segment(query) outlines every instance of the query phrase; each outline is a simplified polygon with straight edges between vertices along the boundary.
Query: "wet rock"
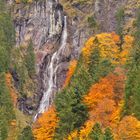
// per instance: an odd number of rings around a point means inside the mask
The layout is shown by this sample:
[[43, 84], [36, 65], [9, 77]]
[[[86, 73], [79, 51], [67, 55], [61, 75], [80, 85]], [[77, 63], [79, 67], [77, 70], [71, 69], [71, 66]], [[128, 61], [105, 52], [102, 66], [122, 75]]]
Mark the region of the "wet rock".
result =
[[42, 1], [36, 1], [31, 4], [25, 5], [26, 4], [21, 4], [15, 5], [14, 10], [14, 21], [16, 33], [16, 46], [23, 45], [27, 45], [30, 40], [32, 40], [33, 43], [35, 48], [38, 49], [44, 45], [49, 39], [56, 35], [60, 35], [62, 31], [63, 13], [63, 7], [58, 3], [54, 1], [49, 0], [46, 0]]

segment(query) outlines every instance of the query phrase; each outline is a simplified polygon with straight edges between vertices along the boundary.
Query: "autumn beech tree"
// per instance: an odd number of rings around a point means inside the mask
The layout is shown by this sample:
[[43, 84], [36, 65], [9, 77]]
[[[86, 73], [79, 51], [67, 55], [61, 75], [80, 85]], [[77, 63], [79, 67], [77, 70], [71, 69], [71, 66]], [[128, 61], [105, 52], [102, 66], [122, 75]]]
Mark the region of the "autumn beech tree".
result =
[[64, 85], [65, 88], [69, 83], [71, 79], [72, 75], [73, 75], [77, 65], [77, 61], [76, 60], [72, 60], [69, 65], [69, 67], [68, 71], [66, 75], [66, 79]]
[[131, 116], [127, 116], [123, 118], [119, 124], [118, 129], [118, 138], [116, 139], [123, 140], [139, 140], [140, 138], [140, 121], [135, 118], [136, 117]]
[[54, 107], [51, 107], [48, 111], [42, 114], [34, 125], [33, 130], [34, 138], [35, 136], [36, 140], [52, 140], [54, 136], [55, 129], [56, 129], [59, 118], [58, 120], [57, 115]]
[[[124, 75], [121, 74], [118, 76], [114, 74], [109, 74], [108, 76], [100, 80], [100, 82], [92, 86], [87, 95], [85, 95], [84, 100], [84, 101], [87, 105], [89, 107], [89, 111], [90, 117], [93, 121], [101, 122], [101, 123], [103, 127], [112, 126], [112, 127], [115, 125], [116, 121], [115, 122], [116, 118], [119, 122], [119, 113], [121, 110], [120, 104], [121, 104], [123, 98], [124, 88], [123, 81], [124, 83]], [[117, 92], [116, 87], [120, 89], [120, 91], [118, 91]], [[118, 98], [117, 96], [116, 94], [118, 94]]]

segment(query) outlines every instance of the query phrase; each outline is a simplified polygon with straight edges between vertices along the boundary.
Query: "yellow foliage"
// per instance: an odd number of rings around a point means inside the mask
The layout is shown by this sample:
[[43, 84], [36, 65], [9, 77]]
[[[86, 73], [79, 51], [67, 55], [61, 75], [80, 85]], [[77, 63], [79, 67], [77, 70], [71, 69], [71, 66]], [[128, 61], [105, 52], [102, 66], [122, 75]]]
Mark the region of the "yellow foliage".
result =
[[81, 140], [89, 140], [89, 135], [95, 123], [93, 121], [89, 120], [87, 120], [83, 126], [81, 128], [79, 132], [78, 131], [78, 130], [73, 131], [68, 137], [67, 140], [73, 140], [77, 138], [79, 138]]
[[140, 121], [135, 118], [136, 117], [131, 116], [127, 116], [123, 118], [120, 123], [118, 127], [118, 137], [116, 137], [116, 140], [140, 140]]
[[120, 56], [121, 63], [124, 64], [126, 63], [124, 62], [126, 62], [128, 58], [133, 45], [134, 38], [128, 35], [127, 34], [124, 38], [124, 42], [122, 46], [123, 50], [121, 51], [119, 56]]
[[16, 120], [12, 120], [10, 124], [12, 126], [16, 126]]
[[82, 50], [83, 55], [85, 59], [85, 61], [88, 65], [89, 61], [89, 57], [93, 48], [93, 42], [95, 38], [93, 37], [91, 37], [85, 44], [85, 46]]
[[133, 42], [133, 37], [129, 36], [128, 35], [124, 37], [124, 43], [121, 47], [122, 47], [122, 51], [120, 51], [120, 38], [118, 35], [113, 32], [114, 33], [103, 33], [99, 34], [94, 37], [92, 37], [85, 43], [85, 47], [82, 50], [83, 55], [85, 60], [85, 63], [89, 63], [90, 62], [89, 58], [93, 49], [96, 48], [98, 48], [100, 52], [100, 56], [103, 58], [109, 59], [114, 64], [124, 64], [126, 62], [128, 54], [129, 54], [130, 48], [132, 48]]
[[41, 115], [37, 121], [34, 125], [33, 132], [34, 136], [36, 139], [37, 140], [52, 140], [54, 136], [54, 134], [58, 121], [57, 114], [56, 116], [56, 111], [54, 107], [51, 107], [48, 111]]
[[32, 0], [28, 0], [28, 3], [32, 3], [34, 1]]
[[66, 79], [64, 85], [65, 88], [69, 83], [71, 79], [72, 75], [73, 75], [77, 65], [77, 60], [72, 60], [70, 63], [68, 73], [67, 71]]

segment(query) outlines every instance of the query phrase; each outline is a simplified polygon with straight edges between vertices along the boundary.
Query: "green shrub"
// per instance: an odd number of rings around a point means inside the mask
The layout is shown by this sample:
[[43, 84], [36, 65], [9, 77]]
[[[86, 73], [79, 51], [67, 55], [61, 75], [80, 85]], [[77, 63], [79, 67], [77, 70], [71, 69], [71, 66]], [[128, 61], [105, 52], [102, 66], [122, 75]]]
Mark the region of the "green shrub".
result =
[[87, 19], [88, 23], [91, 28], [93, 28], [97, 26], [97, 23], [94, 17], [95, 16], [89, 16]]

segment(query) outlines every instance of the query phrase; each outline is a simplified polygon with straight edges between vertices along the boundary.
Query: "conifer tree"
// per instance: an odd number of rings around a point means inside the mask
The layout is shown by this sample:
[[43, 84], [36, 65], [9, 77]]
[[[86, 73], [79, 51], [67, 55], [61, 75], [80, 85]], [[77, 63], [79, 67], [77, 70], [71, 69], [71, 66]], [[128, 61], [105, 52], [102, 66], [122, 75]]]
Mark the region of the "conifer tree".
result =
[[93, 128], [91, 133], [90, 136], [92, 140], [101, 140], [103, 137], [103, 135], [100, 124], [98, 123], [96, 123]]
[[132, 50], [130, 62], [128, 65], [128, 70], [126, 87], [125, 98], [125, 103], [124, 114], [126, 115], [134, 113], [135, 116], [139, 119], [140, 119], [140, 88], [140, 57], [140, 39], [139, 41], [140, 35], [140, 9], [138, 10], [137, 19], [135, 24], [136, 28], [136, 31], [134, 37], [135, 37], [134, 46], [133, 50]]
[[114, 140], [113, 135], [110, 128], [106, 128], [105, 131], [104, 136], [104, 140]]

